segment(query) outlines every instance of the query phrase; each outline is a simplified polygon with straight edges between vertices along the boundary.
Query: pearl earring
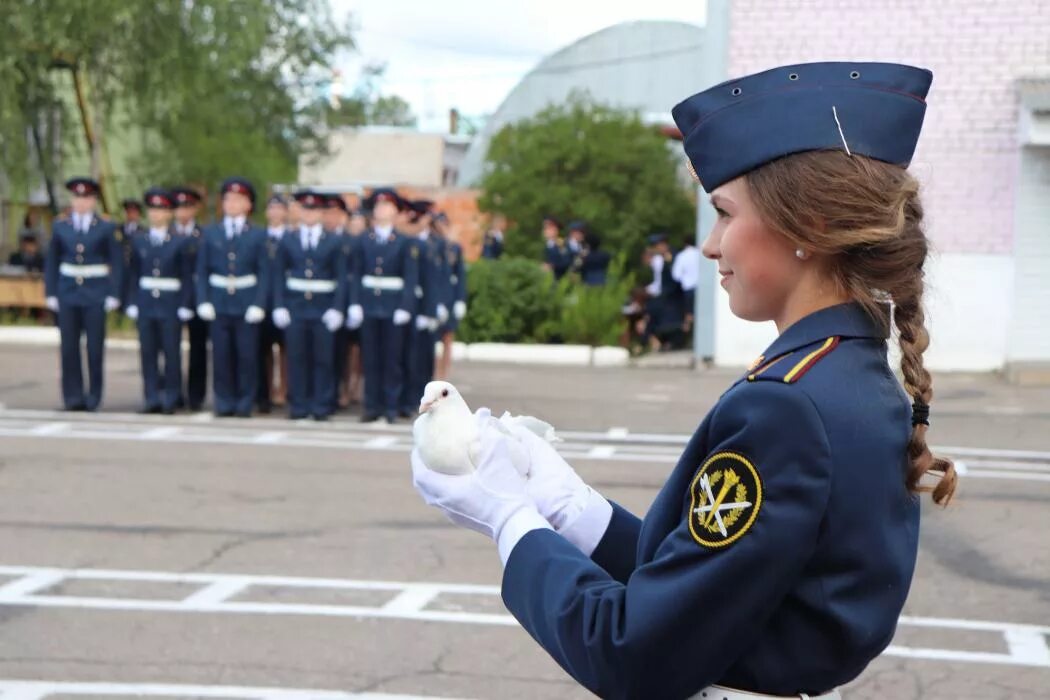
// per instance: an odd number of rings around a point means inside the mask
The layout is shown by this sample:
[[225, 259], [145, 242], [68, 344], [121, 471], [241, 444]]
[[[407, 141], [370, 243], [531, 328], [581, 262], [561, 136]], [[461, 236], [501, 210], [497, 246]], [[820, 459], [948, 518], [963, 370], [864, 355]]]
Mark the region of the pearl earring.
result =
[[807, 254], [804, 250], [800, 248], [801, 249], [796, 249], [795, 253], [798, 258], [803, 260], [807, 258]]

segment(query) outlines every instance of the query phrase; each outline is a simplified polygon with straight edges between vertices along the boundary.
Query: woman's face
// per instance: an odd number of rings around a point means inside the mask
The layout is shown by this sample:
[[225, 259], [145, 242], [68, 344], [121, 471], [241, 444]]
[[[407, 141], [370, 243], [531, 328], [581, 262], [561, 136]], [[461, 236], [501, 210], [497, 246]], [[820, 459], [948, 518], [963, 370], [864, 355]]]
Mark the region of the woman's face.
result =
[[804, 273], [803, 262], [796, 256], [795, 247], [786, 237], [770, 229], [759, 216], [751, 199], [745, 177], [739, 177], [716, 189], [711, 195], [711, 202], [718, 215], [716, 223], [702, 248], [703, 255], [716, 262], [721, 279], [720, 284], [728, 292], [730, 309], [738, 317], [752, 321], [766, 321], [780, 318], [791, 295], [798, 288]]

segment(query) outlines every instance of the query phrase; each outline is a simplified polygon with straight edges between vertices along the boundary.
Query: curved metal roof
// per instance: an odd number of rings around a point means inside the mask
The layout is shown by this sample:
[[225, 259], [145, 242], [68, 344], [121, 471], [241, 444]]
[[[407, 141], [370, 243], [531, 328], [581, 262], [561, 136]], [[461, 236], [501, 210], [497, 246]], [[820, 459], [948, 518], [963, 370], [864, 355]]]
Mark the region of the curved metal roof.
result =
[[543, 59], [508, 95], [471, 144], [460, 167], [458, 181], [459, 186], [475, 186], [482, 175], [489, 140], [505, 125], [532, 116], [549, 105], [565, 101], [573, 90], [585, 90], [598, 102], [617, 107], [636, 109], [648, 120], [671, 123], [670, 110], [680, 100], [703, 89], [701, 67], [704, 27], [675, 21], [637, 21], [615, 25], [587, 36]]

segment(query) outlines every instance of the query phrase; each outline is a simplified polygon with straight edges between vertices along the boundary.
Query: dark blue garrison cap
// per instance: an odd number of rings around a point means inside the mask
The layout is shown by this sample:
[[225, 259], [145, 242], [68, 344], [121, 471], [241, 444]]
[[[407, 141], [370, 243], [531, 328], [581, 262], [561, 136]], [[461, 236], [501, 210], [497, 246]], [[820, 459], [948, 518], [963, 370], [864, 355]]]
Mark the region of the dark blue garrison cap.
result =
[[922, 126], [932, 71], [900, 64], [827, 62], [784, 66], [725, 82], [688, 98], [674, 107], [671, 114], [683, 137], [685, 151], [706, 192], [777, 158], [804, 151], [833, 149], [903, 166], [910, 164]]

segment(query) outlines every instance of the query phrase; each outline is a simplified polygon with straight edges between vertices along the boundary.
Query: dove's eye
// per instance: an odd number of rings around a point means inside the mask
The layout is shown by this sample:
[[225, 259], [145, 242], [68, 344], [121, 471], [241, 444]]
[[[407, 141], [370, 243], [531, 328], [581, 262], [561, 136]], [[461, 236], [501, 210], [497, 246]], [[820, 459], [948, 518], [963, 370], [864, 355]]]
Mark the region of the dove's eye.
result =
[[444, 389], [442, 392], [442, 397], [446, 397], [450, 394], [449, 393], [448, 389]]

